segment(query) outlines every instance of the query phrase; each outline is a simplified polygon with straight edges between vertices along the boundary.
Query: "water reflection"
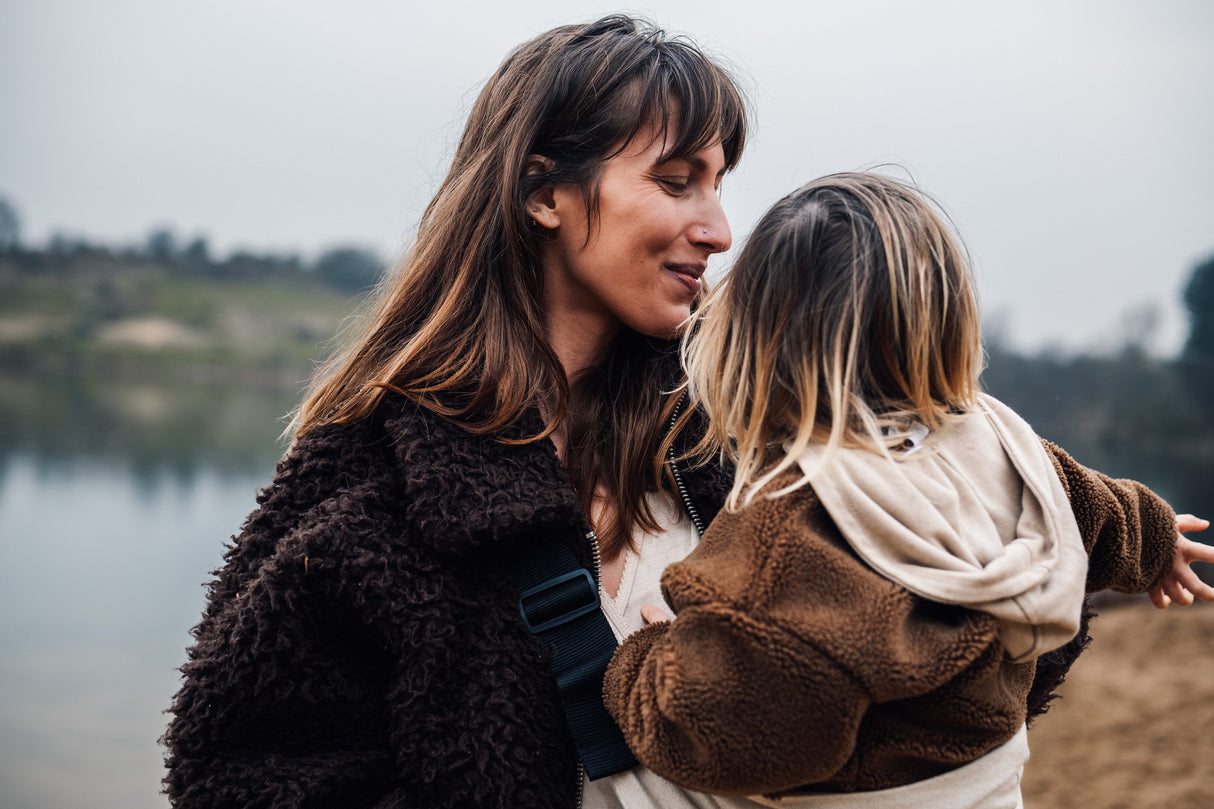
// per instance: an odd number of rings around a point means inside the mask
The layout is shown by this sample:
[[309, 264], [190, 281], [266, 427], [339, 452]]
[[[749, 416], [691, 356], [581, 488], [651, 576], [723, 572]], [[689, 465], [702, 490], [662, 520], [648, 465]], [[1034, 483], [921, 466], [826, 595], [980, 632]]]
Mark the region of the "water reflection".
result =
[[120, 464], [145, 485], [153, 485], [169, 477], [187, 484], [200, 468], [230, 471], [271, 468], [283, 449], [276, 439], [285, 426], [284, 416], [296, 403], [296, 392], [179, 381], [100, 380], [76, 377], [45, 380], [25, 377], [0, 377], [0, 460], [19, 452], [47, 470], [82, 459]]
[[255, 491], [268, 480], [281, 448], [275, 441], [292, 394], [177, 386], [84, 385], [64, 382], [52, 387], [0, 385], [0, 616], [0, 781], [5, 809], [74, 809], [78, 807], [165, 807], [159, 792], [163, 756], [157, 743], [189, 639], [188, 630], [200, 617], [208, 572], [219, 565], [224, 544], [253, 506]]

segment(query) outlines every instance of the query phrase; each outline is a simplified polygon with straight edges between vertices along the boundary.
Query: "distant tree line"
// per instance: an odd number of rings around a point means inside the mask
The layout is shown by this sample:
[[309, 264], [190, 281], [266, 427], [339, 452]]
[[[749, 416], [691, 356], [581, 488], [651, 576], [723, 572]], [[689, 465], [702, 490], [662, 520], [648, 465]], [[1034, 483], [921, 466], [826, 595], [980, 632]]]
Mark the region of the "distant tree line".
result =
[[[1107, 356], [1024, 356], [1008, 349], [997, 339], [987, 339], [988, 366], [982, 377], [985, 388], [1020, 412], [1040, 434], [1060, 444], [1084, 463], [1116, 476], [1129, 477], [1148, 482], [1180, 509], [1207, 515], [1214, 513], [1214, 255], [1195, 266], [1182, 295], [1190, 320], [1190, 331], [1181, 354], [1173, 360], [1149, 357], [1142, 344], [1131, 337], [1118, 353]], [[1134, 323], [1128, 323], [1127, 332], [1134, 332]]]
[[1196, 266], [1183, 292], [1183, 300], [1190, 317], [1190, 333], [1181, 355], [1179, 363], [1188, 386], [1205, 402], [1209, 402], [1214, 395], [1214, 255]]
[[180, 239], [170, 227], [157, 227], [150, 231], [143, 243], [116, 248], [60, 233], [54, 234], [43, 249], [22, 245], [19, 216], [11, 203], [0, 196], [0, 253], [19, 271], [67, 270], [80, 261], [92, 259], [116, 260], [138, 263], [156, 263], [173, 272], [191, 273], [219, 279], [265, 279], [290, 276], [301, 272], [308, 273], [332, 288], [348, 293], [360, 293], [374, 286], [386, 271], [386, 264], [374, 250], [358, 245], [340, 245], [326, 249], [313, 261], [307, 262], [295, 254], [256, 253], [251, 251], [237, 251], [222, 259], [213, 255], [206, 236], [197, 236], [187, 240]]

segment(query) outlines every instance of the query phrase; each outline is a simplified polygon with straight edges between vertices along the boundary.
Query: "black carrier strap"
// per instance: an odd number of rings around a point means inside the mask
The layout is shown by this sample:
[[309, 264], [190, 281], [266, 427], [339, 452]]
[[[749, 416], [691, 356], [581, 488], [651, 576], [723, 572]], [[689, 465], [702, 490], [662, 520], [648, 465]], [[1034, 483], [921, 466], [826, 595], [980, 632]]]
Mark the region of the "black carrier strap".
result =
[[[549, 663], [558, 683], [563, 706], [585, 771], [591, 780], [626, 770], [638, 764], [602, 702], [603, 675], [618, 644], [600, 607], [597, 575], [580, 564], [569, 546], [559, 541], [536, 549], [517, 563], [516, 571], [520, 582], [520, 612], [526, 626], [553, 655]], [[682, 504], [699, 534], [703, 535], [704, 525], [678, 469], [676, 450], [672, 444], [667, 458]], [[671, 413], [669, 429], [673, 430], [689, 398], [685, 391]], [[593, 541], [593, 534], [588, 532], [586, 539]]]
[[550, 664], [557, 681], [564, 710], [586, 774], [592, 780], [631, 768], [638, 763], [625, 743], [622, 734], [602, 703], [603, 675], [618, 644], [601, 609], [596, 574], [580, 564], [572, 550], [565, 543], [557, 542], [536, 549], [518, 562], [517, 571], [520, 584], [520, 613], [525, 624], [551, 654]]

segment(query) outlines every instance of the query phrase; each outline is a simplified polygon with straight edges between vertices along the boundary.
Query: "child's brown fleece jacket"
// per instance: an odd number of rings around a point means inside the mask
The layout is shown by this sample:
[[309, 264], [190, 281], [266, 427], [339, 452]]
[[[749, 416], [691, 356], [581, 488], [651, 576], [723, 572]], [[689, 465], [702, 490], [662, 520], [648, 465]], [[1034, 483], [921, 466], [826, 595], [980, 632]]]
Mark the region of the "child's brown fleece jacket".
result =
[[[878, 575], [854, 554], [809, 486], [773, 500], [761, 496], [739, 513], [720, 513], [688, 559], [668, 568], [661, 580], [666, 598], [678, 615], [674, 622], [652, 625], [625, 639], [606, 672], [604, 700], [642, 764], [690, 789], [726, 794], [771, 794], [807, 786], [814, 791], [843, 792], [889, 788], [925, 779], [969, 762], [1011, 738], [1023, 724], [1036, 662], [1010, 663], [1000, 643], [996, 618], [986, 613], [928, 601]], [[1080, 465], [1048, 442], [1090, 558], [1086, 589], [1144, 593], [1170, 570], [1175, 554], [1175, 517], [1169, 506], [1140, 483], [1113, 480]], [[774, 490], [794, 482], [798, 471], [770, 484]]]

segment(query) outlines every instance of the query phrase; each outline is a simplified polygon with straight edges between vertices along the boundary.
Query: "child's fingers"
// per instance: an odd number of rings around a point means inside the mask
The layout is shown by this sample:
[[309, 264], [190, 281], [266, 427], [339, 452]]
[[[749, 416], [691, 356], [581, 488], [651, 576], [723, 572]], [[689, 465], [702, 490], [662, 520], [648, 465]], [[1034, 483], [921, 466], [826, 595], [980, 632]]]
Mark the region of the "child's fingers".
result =
[[1199, 542], [1192, 541], [1182, 537], [1178, 542], [1178, 554], [1182, 554], [1184, 559], [1190, 562], [1195, 561], [1210, 562], [1214, 562], [1214, 545], [1209, 545]]
[[641, 607], [641, 616], [646, 625], [670, 621], [670, 617], [662, 607], [652, 604], [648, 604]]
[[1153, 605], [1158, 609], [1164, 610], [1170, 606], [1170, 600], [1163, 590], [1162, 584], [1158, 584], [1148, 591], [1148, 595]]
[[1183, 606], [1188, 606], [1192, 604], [1193, 598], [1191, 593], [1183, 586], [1175, 575], [1170, 575], [1163, 580], [1164, 591], [1173, 603]]
[[1214, 601], [1214, 588], [1202, 581], [1198, 575], [1187, 565], [1187, 564], [1178, 566], [1174, 573], [1174, 577], [1180, 585], [1194, 596], [1204, 601]]
[[1209, 521], [1191, 514], [1176, 514], [1176, 524], [1177, 530], [1183, 533], [1187, 532], [1202, 531], [1209, 527]]

